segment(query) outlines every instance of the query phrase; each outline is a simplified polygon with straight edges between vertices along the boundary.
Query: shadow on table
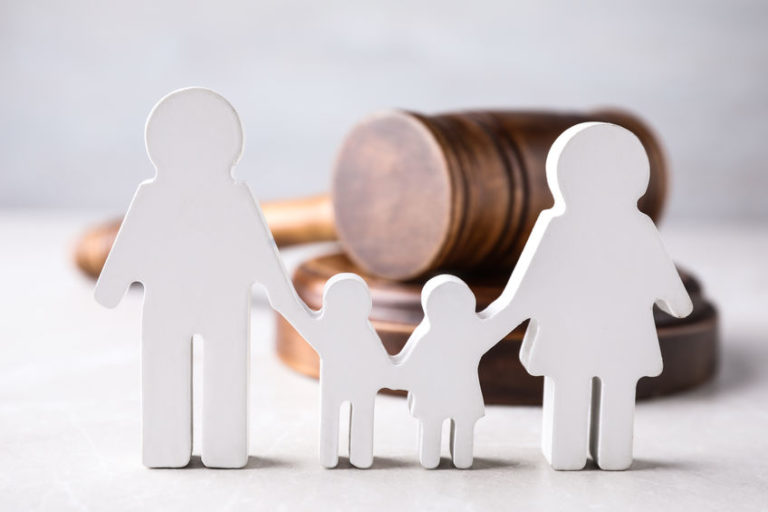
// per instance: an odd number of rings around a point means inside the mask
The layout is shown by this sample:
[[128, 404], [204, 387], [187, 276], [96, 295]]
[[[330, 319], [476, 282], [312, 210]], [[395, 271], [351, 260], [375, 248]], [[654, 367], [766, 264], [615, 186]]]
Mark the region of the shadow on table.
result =
[[[632, 463], [631, 467], [625, 471], [603, 471], [606, 473], [622, 473], [644, 471], [684, 470], [689, 469], [689, 465], [684, 462], [674, 461], [661, 461], [635, 458]], [[602, 471], [592, 459], [588, 459], [587, 463], [583, 470], [584, 471]]]
[[[373, 465], [367, 470], [384, 470], [406, 468], [421, 468], [417, 457], [409, 458], [403, 458], [381, 457], [374, 457]], [[473, 471], [491, 469], [519, 467], [519, 462], [494, 458], [476, 457], [471, 468], [467, 471]], [[462, 471], [454, 467], [450, 459], [446, 457], [442, 457], [438, 466], [435, 470], [444, 470], [449, 469], [457, 471]], [[338, 465], [335, 469], [348, 469], [359, 470], [350, 464], [348, 457], [340, 457]]]
[[[287, 467], [292, 466], [290, 462], [271, 458], [250, 456], [249, 455], [247, 464], [242, 468], [236, 468], [242, 470], [256, 469], [275, 468]], [[222, 469], [220, 468], [208, 468], [203, 464], [200, 455], [194, 455], [190, 458], [190, 462], [184, 469]]]
[[[414, 465], [412, 460], [404, 458], [395, 458], [375, 456], [372, 465], [368, 470], [381, 470], [396, 469], [408, 467], [412, 467]], [[334, 469], [338, 469], [345, 470], [343, 469], [361, 470], [351, 464], [348, 457], [339, 456], [338, 465]]]

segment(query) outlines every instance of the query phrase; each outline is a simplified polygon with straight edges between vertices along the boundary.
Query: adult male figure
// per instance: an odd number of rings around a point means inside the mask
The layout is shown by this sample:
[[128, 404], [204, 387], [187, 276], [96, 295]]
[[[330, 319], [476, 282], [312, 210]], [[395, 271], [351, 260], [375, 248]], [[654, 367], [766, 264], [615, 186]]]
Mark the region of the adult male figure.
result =
[[146, 125], [146, 150], [158, 173], [138, 187], [95, 289], [96, 300], [107, 307], [115, 307], [131, 282], [142, 282], [145, 295], [142, 323], [141, 357], [142, 373], [142, 440], [144, 465], [151, 467], [181, 467], [188, 464], [192, 448], [191, 421], [192, 417], [191, 362], [192, 339], [196, 334], [203, 339], [202, 460], [206, 466], [232, 468], [245, 466], [248, 455], [247, 426], [250, 300], [252, 283], [258, 282], [264, 286], [275, 309], [293, 299], [293, 292], [266, 223], [247, 186], [234, 180], [232, 170], [242, 153], [243, 135], [240, 119], [232, 106], [217, 93], [200, 87], [179, 90], [163, 98], [152, 111]]

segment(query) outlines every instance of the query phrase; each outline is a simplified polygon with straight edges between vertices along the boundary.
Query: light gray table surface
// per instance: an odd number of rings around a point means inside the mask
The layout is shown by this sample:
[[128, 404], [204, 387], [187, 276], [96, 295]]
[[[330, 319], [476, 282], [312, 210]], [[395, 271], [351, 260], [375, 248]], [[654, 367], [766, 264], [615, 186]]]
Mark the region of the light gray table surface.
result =
[[[317, 461], [318, 384], [284, 367], [274, 355], [274, 317], [261, 295], [254, 302], [252, 330], [251, 460], [243, 470], [214, 470], [203, 468], [198, 458], [183, 470], [148, 470], [141, 465], [139, 455], [139, 362], [140, 290], [132, 290], [116, 310], [103, 309], [92, 300], [92, 282], [75, 271], [69, 252], [80, 230], [98, 215], [0, 211], [0, 511], [66, 510], [401, 510], [768, 510], [768, 227], [756, 225], [674, 225], [662, 230], [672, 256], [698, 276], [721, 311], [722, 365], [716, 380], [694, 391], [637, 405], [634, 464], [627, 472], [555, 472], [548, 467], [539, 450], [541, 411], [538, 407], [488, 407], [476, 430], [476, 462], [472, 470], [455, 470], [444, 460], [439, 470], [424, 470], [418, 465], [416, 427], [402, 398], [381, 396], [377, 399], [374, 467], [357, 471], [344, 462], [335, 470], [322, 469]], [[313, 249], [283, 251], [290, 266]]]

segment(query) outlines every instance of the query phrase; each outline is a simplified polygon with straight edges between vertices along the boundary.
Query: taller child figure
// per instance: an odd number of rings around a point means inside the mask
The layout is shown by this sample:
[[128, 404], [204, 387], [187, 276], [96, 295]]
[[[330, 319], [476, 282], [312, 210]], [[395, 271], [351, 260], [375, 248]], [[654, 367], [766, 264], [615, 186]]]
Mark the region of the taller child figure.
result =
[[273, 307], [279, 311], [296, 298], [260, 210], [246, 185], [233, 179], [232, 170], [242, 154], [243, 132], [237, 112], [223, 97], [208, 89], [190, 88], [171, 93], [154, 106], [146, 125], [146, 150], [157, 171], [155, 177], [139, 185], [96, 286], [96, 300], [107, 307], [116, 306], [131, 283], [140, 281], [144, 287], [141, 351], [142, 379], [142, 426], [143, 464], [150, 467], [181, 467], [188, 464], [192, 447], [192, 398], [191, 351], [194, 334], [203, 339], [202, 463], [210, 467], [234, 468], [245, 466], [248, 456], [247, 426], [250, 300], [252, 283], [264, 285]]

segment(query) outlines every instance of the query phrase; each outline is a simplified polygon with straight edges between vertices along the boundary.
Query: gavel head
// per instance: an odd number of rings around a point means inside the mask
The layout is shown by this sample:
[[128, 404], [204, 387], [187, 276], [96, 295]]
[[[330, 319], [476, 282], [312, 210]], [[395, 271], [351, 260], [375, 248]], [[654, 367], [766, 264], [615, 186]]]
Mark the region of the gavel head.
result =
[[336, 227], [340, 241], [350, 258], [360, 267], [371, 274], [394, 280], [409, 280], [441, 270], [464, 271], [506, 271], [514, 265], [540, 211], [551, 206], [553, 201], [546, 179], [545, 161], [551, 145], [563, 131], [576, 124], [589, 121], [602, 121], [621, 125], [635, 133], [642, 143], [650, 161], [650, 179], [647, 193], [637, 202], [641, 210], [656, 220], [661, 212], [666, 188], [666, 170], [661, 148], [651, 131], [637, 118], [620, 111], [600, 111], [587, 114], [557, 114], [538, 112], [477, 111], [429, 116], [403, 111], [390, 111], [371, 116], [356, 126], [345, 139], [336, 160], [332, 189]]

